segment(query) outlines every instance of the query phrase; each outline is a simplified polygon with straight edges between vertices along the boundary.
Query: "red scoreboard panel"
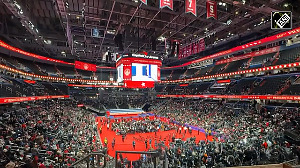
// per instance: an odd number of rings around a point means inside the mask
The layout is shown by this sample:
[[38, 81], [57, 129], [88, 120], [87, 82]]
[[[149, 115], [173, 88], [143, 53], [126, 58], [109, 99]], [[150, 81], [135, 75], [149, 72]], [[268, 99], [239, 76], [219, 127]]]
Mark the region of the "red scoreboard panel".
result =
[[117, 82], [119, 83], [123, 83], [124, 88], [153, 88], [156, 81], [160, 81], [160, 71], [162, 63], [160, 59], [157, 57], [153, 56], [149, 56], [141, 54], [134, 54], [130, 55], [124, 55], [117, 60], [116, 66], [118, 74], [118, 77]]

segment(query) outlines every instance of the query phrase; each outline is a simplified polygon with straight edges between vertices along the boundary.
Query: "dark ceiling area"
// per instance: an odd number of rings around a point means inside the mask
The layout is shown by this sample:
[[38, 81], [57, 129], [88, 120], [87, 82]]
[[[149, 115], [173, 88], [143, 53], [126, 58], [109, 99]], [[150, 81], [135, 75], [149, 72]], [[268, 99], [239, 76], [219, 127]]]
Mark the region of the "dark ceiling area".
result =
[[[153, 55], [166, 57], [166, 52], [164, 38], [168, 41], [173, 40], [178, 40], [182, 44], [187, 44], [200, 38], [205, 38], [205, 43], [207, 48], [230, 42], [235, 45], [242, 43], [247, 39], [240, 37], [252, 37], [252, 39], [268, 36], [280, 32], [275, 30], [270, 30], [270, 21], [271, 11], [282, 11], [293, 10], [293, 28], [300, 26], [300, 15], [299, 0], [227, 0], [217, 1], [218, 6], [218, 19], [206, 19], [206, 0], [197, 0], [197, 16], [184, 12], [185, 0], [174, 0], [174, 11], [167, 8], [159, 9], [159, 0], [148, 0], [147, 6], [138, 0], [28, 0], [24, 1], [20, 0], [2, 0], [0, 3], [0, 39], [14, 46], [30, 52], [54, 58], [86, 61], [99, 64], [103, 63], [102, 57], [108, 52], [119, 53], [121, 54], [126, 52], [135, 53], [141, 51], [145, 51]], [[91, 30], [96, 28], [100, 31], [100, 37], [92, 37]], [[117, 41], [122, 41], [122, 47], [116, 45]], [[153, 43], [157, 43], [154, 49]]]

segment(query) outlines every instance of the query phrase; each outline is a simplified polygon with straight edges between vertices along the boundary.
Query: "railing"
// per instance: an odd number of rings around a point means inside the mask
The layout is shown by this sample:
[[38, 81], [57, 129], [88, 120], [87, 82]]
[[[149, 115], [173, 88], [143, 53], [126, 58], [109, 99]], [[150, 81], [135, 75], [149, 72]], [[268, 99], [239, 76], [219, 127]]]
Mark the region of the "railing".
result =
[[294, 160], [287, 161], [283, 163], [285, 165], [282, 167], [295, 168], [300, 168], [300, 164], [299, 166], [300, 162], [299, 164], [299, 159], [292, 159]]
[[223, 67], [223, 71], [222, 69], [220, 73], [226, 72], [225, 71], [228, 67], [230, 63], [228, 63]]
[[280, 89], [274, 94], [279, 95], [281, 94], [290, 87], [292, 82], [289, 81], [291, 81], [291, 77], [293, 76], [291, 76], [287, 79], [286, 80], [284, 84], [283, 83]]
[[[116, 151], [115, 154], [115, 168], [121, 168], [119, 167], [118, 166], [118, 154], [126, 153], [127, 154], [143, 154], [154, 155], [155, 159], [153, 159], [153, 167], [156, 168], [157, 166], [156, 159], [158, 156], [158, 152], [156, 151], [152, 152], [136, 151]], [[166, 166], [164, 163], [162, 167], [165, 168], [166, 168]]]
[[254, 57], [251, 57], [247, 62], [245, 68], [243, 69], [248, 69], [249, 68]]
[[[78, 166], [84, 162], [85, 162], [84, 164], [86, 168], [94, 167], [99, 168], [104, 168], [106, 165], [106, 159], [107, 161], [105, 154], [102, 152], [93, 152], [82, 158], [77, 161], [70, 166], [68, 167], [71, 168], [76, 168], [74, 167]], [[100, 161], [102, 157], [103, 163], [104, 164], [99, 164], [101, 163]], [[96, 160], [96, 164], [95, 162]]]
[[172, 77], [174, 70], [172, 70], [170, 74], [167, 78], [168, 79], [172, 79]]
[[36, 66], [38, 71], [41, 75], [45, 75], [44, 74], [41, 68], [40, 69], [40, 65], [39, 67], [38, 65], [34, 63], [34, 66]]
[[62, 74], [62, 72], [55, 66], [54, 66], [56, 71], [57, 71], [58, 74]]
[[275, 65], [280, 58], [280, 52], [278, 51], [274, 56], [271, 62], [271, 65]]

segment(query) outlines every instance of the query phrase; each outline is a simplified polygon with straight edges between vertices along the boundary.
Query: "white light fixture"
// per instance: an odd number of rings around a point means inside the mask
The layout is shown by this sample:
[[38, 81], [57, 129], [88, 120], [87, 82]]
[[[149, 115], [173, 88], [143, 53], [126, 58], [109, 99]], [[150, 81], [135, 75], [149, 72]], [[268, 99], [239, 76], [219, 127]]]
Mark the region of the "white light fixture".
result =
[[162, 36], [161, 36], [157, 39], [160, 41], [164, 41], [166, 38]]
[[108, 29], [107, 34], [113, 34], [114, 35], [116, 31], [117, 30], [109, 30]]

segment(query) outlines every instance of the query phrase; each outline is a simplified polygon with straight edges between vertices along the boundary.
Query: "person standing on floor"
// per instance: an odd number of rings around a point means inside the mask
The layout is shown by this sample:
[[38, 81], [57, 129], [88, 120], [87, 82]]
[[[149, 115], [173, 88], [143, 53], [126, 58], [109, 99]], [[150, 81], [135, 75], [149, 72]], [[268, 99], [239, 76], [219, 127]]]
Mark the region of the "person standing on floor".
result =
[[133, 144], [133, 148], [135, 151], [135, 141], [133, 139], [132, 146]]
[[151, 149], [152, 140], [150, 137], [149, 142], [149, 146]]
[[123, 133], [122, 137], [122, 141], [123, 143], [125, 139], [125, 135]]
[[146, 138], [145, 142], [146, 150], [148, 147], [148, 140]]
[[114, 151], [115, 142], [115, 138], [114, 136], [112, 143], [112, 148]]
[[106, 137], [105, 137], [104, 141], [105, 147], [107, 147], [108, 141]]

